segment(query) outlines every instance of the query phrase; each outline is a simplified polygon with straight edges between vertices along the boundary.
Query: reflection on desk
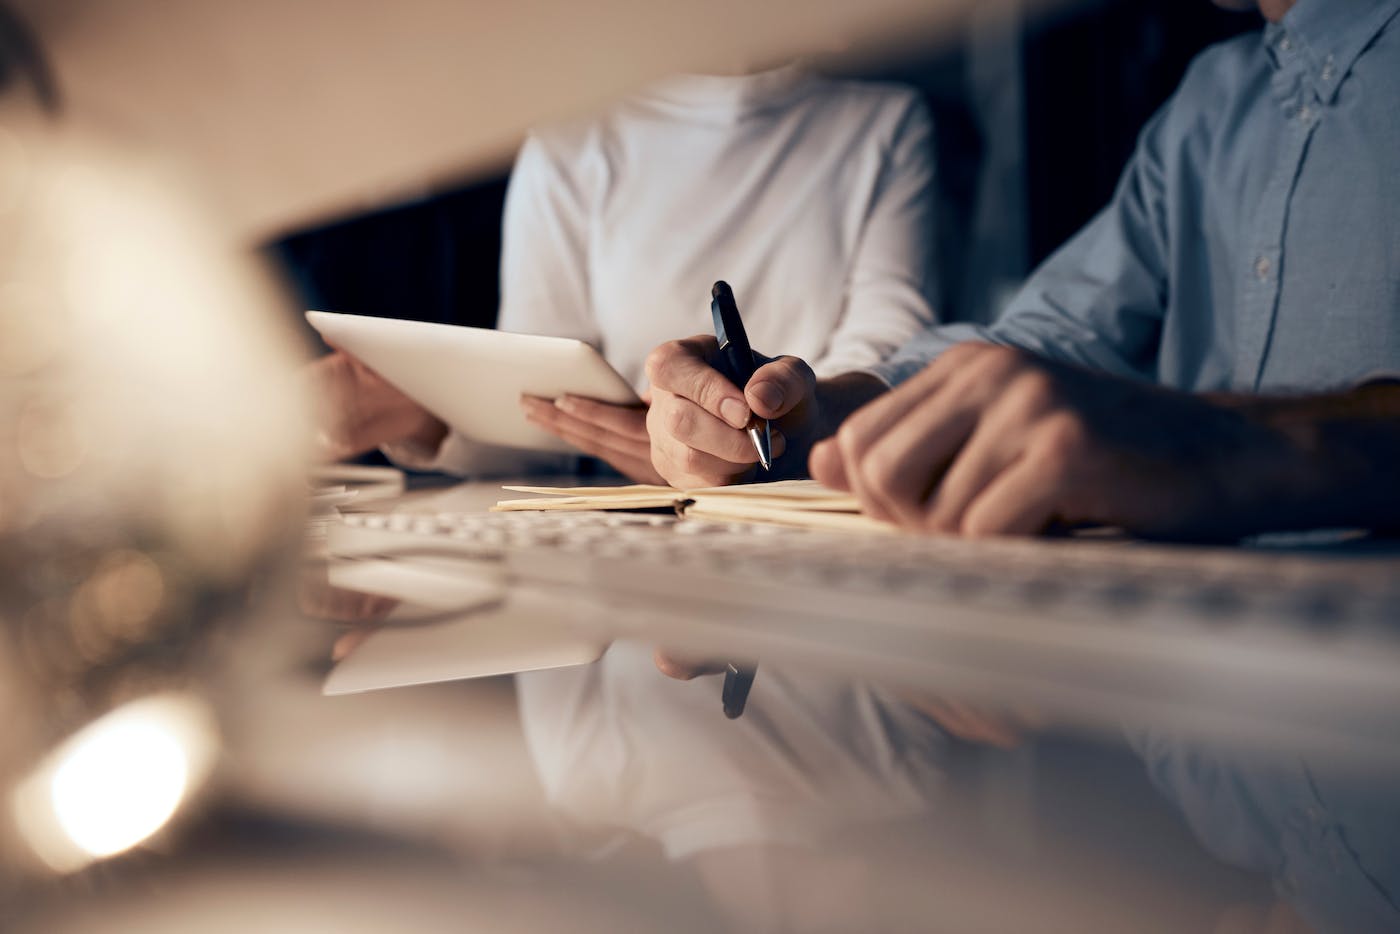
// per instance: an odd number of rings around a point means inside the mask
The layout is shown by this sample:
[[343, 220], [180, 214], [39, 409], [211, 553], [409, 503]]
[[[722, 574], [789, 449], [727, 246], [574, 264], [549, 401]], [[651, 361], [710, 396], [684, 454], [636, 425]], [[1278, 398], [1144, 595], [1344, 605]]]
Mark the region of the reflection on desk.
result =
[[[500, 486], [478, 483], [386, 502], [383, 509], [350, 513], [329, 530], [332, 578], [346, 586], [402, 597], [428, 576], [461, 588], [484, 588], [513, 610], [511, 625], [540, 627], [526, 636], [558, 637], [562, 659], [622, 635], [701, 653], [793, 660], [847, 676], [937, 690], [995, 702], [1029, 702], [1086, 725], [1160, 724], [1206, 735], [1391, 759], [1400, 758], [1392, 711], [1400, 708], [1400, 552], [1386, 548], [1206, 548], [1098, 540], [990, 540], [850, 534], [622, 513], [486, 513]], [[393, 635], [395, 662], [413, 655], [415, 638], [438, 669], [454, 640], [403, 629]], [[457, 642], [464, 671], [477, 643]], [[482, 647], [495, 650], [497, 630], [484, 625]], [[510, 669], [504, 657], [483, 666], [483, 673]]]

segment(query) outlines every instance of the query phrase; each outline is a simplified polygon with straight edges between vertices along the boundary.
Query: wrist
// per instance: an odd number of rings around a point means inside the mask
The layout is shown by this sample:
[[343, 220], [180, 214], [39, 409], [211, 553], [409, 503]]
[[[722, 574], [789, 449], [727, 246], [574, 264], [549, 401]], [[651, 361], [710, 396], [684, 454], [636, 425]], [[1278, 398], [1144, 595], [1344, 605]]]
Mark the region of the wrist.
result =
[[834, 434], [847, 417], [866, 403], [888, 391], [889, 387], [880, 379], [868, 373], [853, 372], [817, 381], [813, 391], [811, 413], [801, 434], [785, 435], [787, 447], [779, 466], [782, 478], [805, 477], [810, 475], [808, 464], [811, 449], [820, 441]]
[[406, 437], [401, 441], [426, 452], [436, 452], [441, 448], [442, 444], [448, 433], [448, 426], [442, 421], [430, 415], [425, 412], [418, 426]]
[[815, 393], [818, 413], [812, 440], [813, 444], [836, 433], [840, 426], [849, 416], [869, 402], [889, 391], [889, 385], [872, 374], [864, 372], [853, 372], [817, 381]]
[[1394, 478], [1395, 465], [1400, 462], [1400, 386], [1376, 384], [1341, 393], [1307, 397], [1277, 397], [1238, 401], [1232, 406], [1276, 441], [1255, 463], [1264, 482], [1257, 485], [1266, 510], [1263, 528], [1296, 530], [1327, 527], [1394, 528], [1400, 525], [1400, 498]]

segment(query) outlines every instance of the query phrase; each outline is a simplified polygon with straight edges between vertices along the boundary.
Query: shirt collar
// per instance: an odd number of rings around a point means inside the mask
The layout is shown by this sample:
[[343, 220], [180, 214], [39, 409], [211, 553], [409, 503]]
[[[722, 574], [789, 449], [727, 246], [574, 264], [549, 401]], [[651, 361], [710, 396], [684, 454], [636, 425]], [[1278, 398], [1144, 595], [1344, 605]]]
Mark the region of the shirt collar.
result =
[[671, 77], [654, 84], [639, 95], [640, 99], [690, 116], [707, 117], [723, 121], [740, 120], [753, 115], [781, 108], [808, 89], [816, 77], [799, 64], [790, 64], [782, 67], [750, 74], [733, 76], [686, 74]]
[[1319, 101], [1330, 103], [1344, 79], [1358, 58], [1390, 20], [1400, 13], [1400, 0], [1300, 0], [1279, 23], [1267, 25], [1264, 41], [1277, 63], [1292, 55], [1301, 56], [1306, 63], [1306, 72]]

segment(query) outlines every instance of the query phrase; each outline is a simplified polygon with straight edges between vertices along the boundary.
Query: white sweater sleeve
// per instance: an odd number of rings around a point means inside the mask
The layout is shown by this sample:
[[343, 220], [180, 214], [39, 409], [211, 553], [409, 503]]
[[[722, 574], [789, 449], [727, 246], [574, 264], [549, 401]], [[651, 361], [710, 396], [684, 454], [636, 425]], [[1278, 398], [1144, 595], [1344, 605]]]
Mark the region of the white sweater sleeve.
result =
[[[598, 345], [599, 339], [590, 306], [587, 272], [588, 206], [577, 165], [572, 166], [544, 140], [532, 133], [519, 153], [509, 182], [503, 216], [501, 274], [501, 299], [497, 327], [503, 331], [571, 337]], [[578, 461], [575, 456], [524, 452], [477, 443], [453, 431], [434, 452], [407, 445], [386, 445], [382, 451], [399, 465], [420, 470], [434, 470], [464, 476], [501, 476], [515, 474], [573, 471]]]
[[819, 376], [832, 376], [873, 366], [934, 322], [937, 281], [934, 248], [936, 200], [931, 121], [923, 102], [911, 100], [891, 140], [851, 268], [844, 311], [822, 354], [812, 365]]
[[519, 154], [505, 202], [501, 267], [501, 303], [498, 325], [500, 330], [574, 338], [599, 346], [600, 336], [591, 304], [588, 269], [589, 198], [587, 174], [579, 156], [565, 152], [568, 147], [563, 141], [532, 133]]

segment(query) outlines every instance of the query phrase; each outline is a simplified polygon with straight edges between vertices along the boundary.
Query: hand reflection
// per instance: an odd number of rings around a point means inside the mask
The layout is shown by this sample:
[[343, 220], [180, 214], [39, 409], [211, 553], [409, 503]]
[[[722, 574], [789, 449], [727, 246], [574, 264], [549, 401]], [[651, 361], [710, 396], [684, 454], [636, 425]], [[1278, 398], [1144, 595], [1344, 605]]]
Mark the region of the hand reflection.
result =
[[1027, 740], [1029, 734], [1045, 726], [1046, 720], [1042, 715], [1032, 709], [1011, 707], [990, 707], [965, 704], [930, 694], [914, 692], [900, 692], [899, 697], [907, 704], [930, 718], [949, 734], [966, 742], [1007, 749], [1016, 747]]
[[334, 661], [339, 661], [353, 652], [399, 604], [398, 599], [331, 586], [323, 569], [318, 572], [304, 572], [299, 579], [297, 595], [299, 608], [308, 617], [347, 624], [352, 628], [337, 638], [332, 648], [331, 656]]
[[668, 652], [667, 650], [658, 648], [654, 651], [653, 660], [658, 670], [668, 677], [678, 680], [687, 681], [700, 676], [723, 672], [726, 667], [726, 662], [709, 659], [694, 659]]

